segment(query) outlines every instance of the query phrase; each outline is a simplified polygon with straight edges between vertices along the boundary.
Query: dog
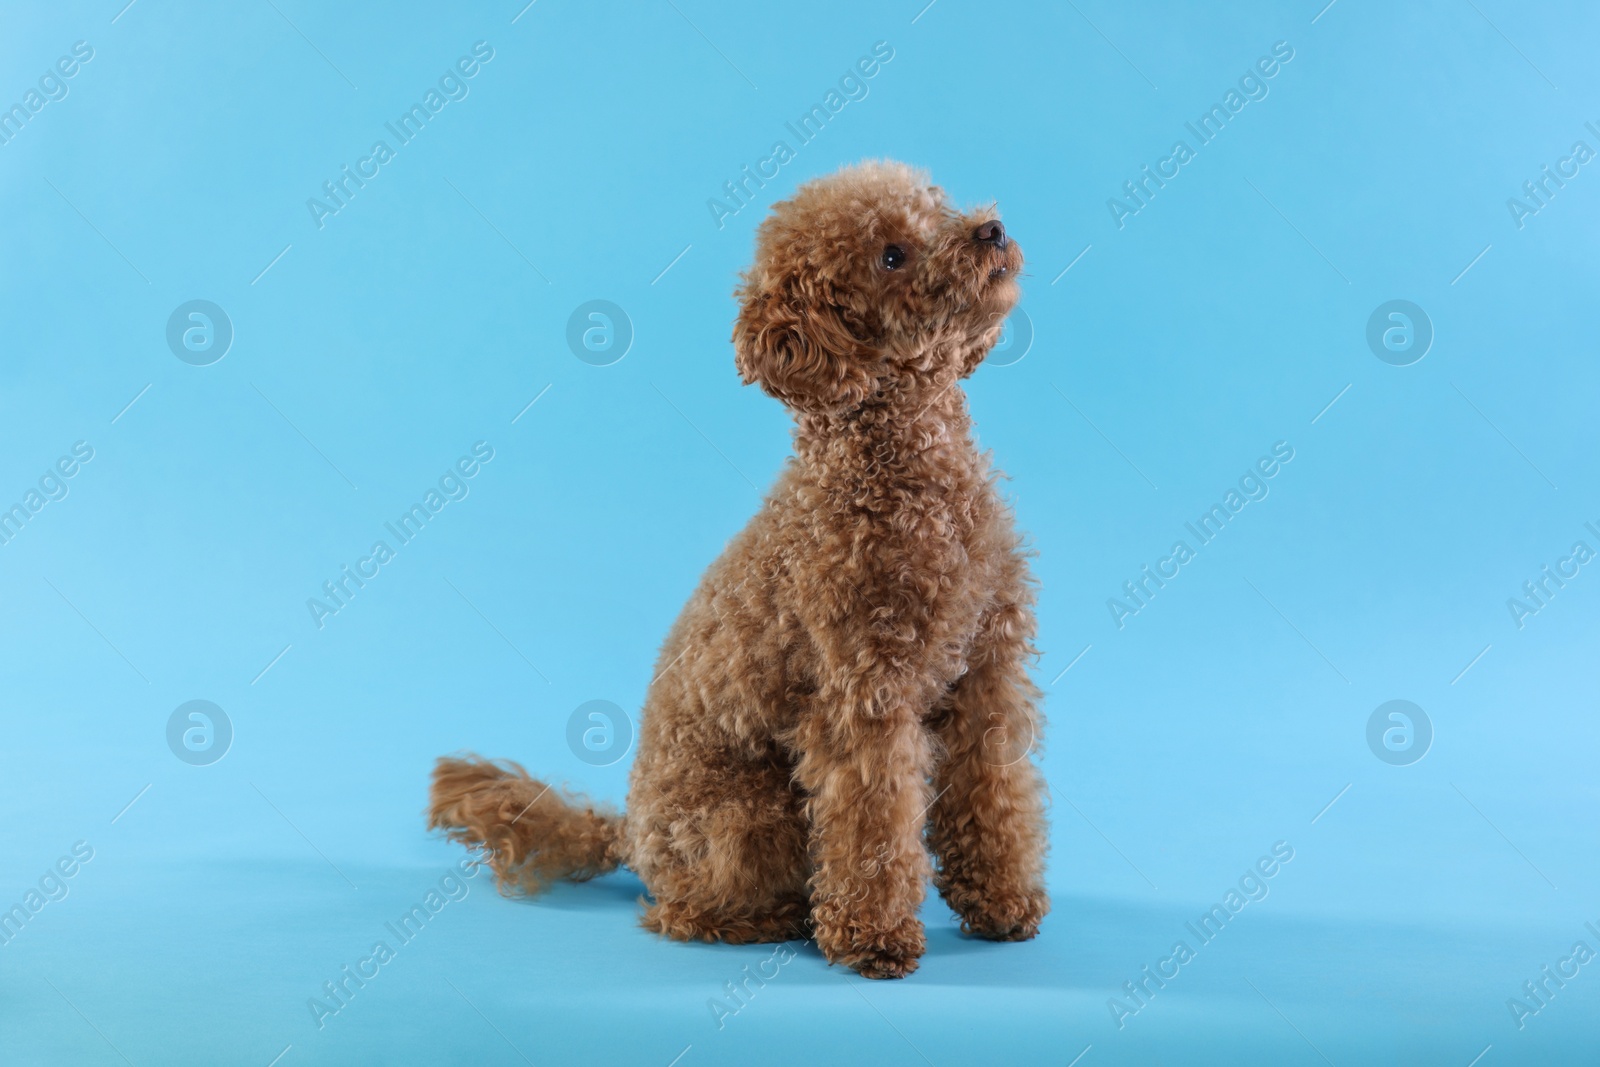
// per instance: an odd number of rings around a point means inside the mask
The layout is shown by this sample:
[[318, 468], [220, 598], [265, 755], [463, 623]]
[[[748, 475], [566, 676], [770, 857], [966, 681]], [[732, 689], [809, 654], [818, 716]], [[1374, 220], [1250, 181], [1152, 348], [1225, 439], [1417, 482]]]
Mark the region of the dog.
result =
[[738, 374], [789, 408], [795, 419], [794, 452], [758, 514], [711, 566], [666, 638], [643, 708], [625, 815], [549, 788], [515, 765], [471, 757], [440, 759], [433, 774], [428, 825], [485, 854], [503, 893], [536, 893], [556, 879], [585, 880], [626, 865], [649, 891], [641, 925], [673, 939], [752, 943], [812, 937], [825, 958], [871, 978], [901, 978], [915, 970], [926, 944], [918, 912], [930, 877], [969, 935], [1003, 941], [1033, 938], [1050, 905], [1042, 877], [1047, 843], [1045, 784], [1029, 757], [1041, 733], [1040, 695], [1026, 671], [1035, 653], [1034, 585], [1010, 509], [994, 488], [998, 474], [976, 446], [962, 386], [997, 340], [1016, 299], [1023, 256], [992, 208], [961, 214], [922, 173], [899, 163], [868, 162], [804, 184], [760, 224], [754, 263], [741, 277], [732, 341]]

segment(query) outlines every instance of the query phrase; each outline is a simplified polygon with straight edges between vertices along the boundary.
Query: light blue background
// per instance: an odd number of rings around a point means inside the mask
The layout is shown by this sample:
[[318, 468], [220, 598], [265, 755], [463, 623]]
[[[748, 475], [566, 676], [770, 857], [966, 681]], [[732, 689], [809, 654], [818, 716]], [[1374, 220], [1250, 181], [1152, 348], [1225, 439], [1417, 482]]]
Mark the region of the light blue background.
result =
[[[1595, 13], [1582, 5], [1474, 2], [1196, 5], [809, 3], [787, 10], [707, 1], [364, 6], [102, 0], [8, 6], [0, 18], [0, 102], [12, 103], [80, 39], [95, 55], [1, 152], [0, 503], [10, 506], [79, 439], [96, 455], [0, 554], [0, 906], [16, 902], [78, 840], [95, 855], [0, 953], [0, 1043], [6, 1063], [766, 1063], [1585, 1063], [1600, 1055], [1600, 963], [1587, 966], [1519, 1031], [1506, 1002], [1600, 923], [1595, 644], [1600, 580], [1587, 568], [1519, 631], [1505, 603], [1600, 521], [1594, 442], [1597, 173], [1590, 164], [1519, 230], [1505, 203], [1600, 120]], [[997, 200], [1030, 261], [1023, 306], [1037, 336], [1020, 363], [981, 368], [968, 394], [1037, 550], [1054, 909], [1036, 942], [969, 943], [932, 902], [928, 956], [911, 980], [874, 985], [828, 968], [809, 945], [719, 1031], [707, 1001], [772, 950], [663, 943], [637, 928], [631, 875], [512, 904], [478, 879], [319, 1031], [306, 1005], [462, 856], [422, 831], [426, 773], [435, 755], [469, 747], [621, 803], [628, 759], [597, 769], [567, 748], [567, 716], [591, 698], [638, 708], [660, 639], [704, 567], [753, 511], [787, 451], [787, 417], [732, 372], [730, 291], [763, 211], [802, 180], [867, 156], [919, 163], [962, 202]], [[1218, 538], [1121, 631], [1105, 605], [1278, 440], [1296, 456]], [[480, 439], [496, 457], [320, 631], [305, 604]], [[1106, 1004], [1280, 839], [1296, 858], [1120, 1031]], [[305, 204], [480, 39], [495, 58], [321, 230]], [[895, 56], [750, 205], [718, 229], [706, 204], [880, 40]], [[1105, 205], [1280, 40], [1295, 58], [1120, 231]], [[1380, 362], [1363, 339], [1370, 312], [1397, 297], [1423, 306], [1437, 334], [1426, 358], [1406, 368]], [[191, 367], [165, 345], [168, 314], [192, 298], [225, 307], [237, 335], [220, 363]], [[567, 349], [567, 316], [597, 297], [625, 307], [636, 336], [625, 359], [595, 368]], [[189, 767], [166, 748], [167, 716], [193, 698], [224, 707], [236, 734], [220, 763]], [[1420, 763], [1391, 767], [1366, 747], [1367, 717], [1389, 699], [1416, 701], [1437, 735]]]

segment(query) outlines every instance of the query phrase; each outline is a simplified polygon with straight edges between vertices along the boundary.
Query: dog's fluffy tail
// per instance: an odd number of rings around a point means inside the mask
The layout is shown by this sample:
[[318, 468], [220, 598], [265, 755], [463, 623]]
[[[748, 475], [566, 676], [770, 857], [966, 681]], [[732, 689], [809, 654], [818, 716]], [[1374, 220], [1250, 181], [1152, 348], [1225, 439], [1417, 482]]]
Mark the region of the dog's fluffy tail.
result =
[[464, 758], [440, 758], [434, 770], [429, 803], [429, 829], [446, 829], [449, 838], [471, 848], [484, 849], [501, 893], [509, 895], [536, 894], [558, 879], [584, 881], [616, 869], [622, 861], [622, 815], [531, 778], [520, 765], [507, 761], [492, 762], [470, 755]]

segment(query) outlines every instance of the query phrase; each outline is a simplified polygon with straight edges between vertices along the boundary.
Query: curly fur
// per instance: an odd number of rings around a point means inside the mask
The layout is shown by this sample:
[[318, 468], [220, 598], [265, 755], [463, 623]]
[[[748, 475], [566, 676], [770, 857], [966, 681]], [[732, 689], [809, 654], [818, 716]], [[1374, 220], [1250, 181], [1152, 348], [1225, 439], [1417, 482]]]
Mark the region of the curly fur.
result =
[[502, 893], [534, 895], [556, 880], [585, 881], [616, 869], [620, 861], [617, 851], [621, 819], [616, 813], [531, 778], [520, 765], [509, 761], [492, 762], [471, 758], [441, 758], [436, 765], [430, 797], [430, 828], [446, 828], [451, 839], [484, 851]]
[[[1040, 734], [1039, 694], [1026, 673], [1035, 627], [1026, 555], [986, 454], [977, 450], [960, 380], [976, 370], [1016, 300], [1021, 254], [1014, 242], [977, 239], [993, 208], [962, 214], [921, 173], [896, 163], [867, 163], [804, 185], [761, 224], [755, 262], [742, 278], [733, 342], [738, 373], [787, 406], [796, 417], [795, 452], [759, 512], [709, 569], [666, 638], [643, 710], [625, 817], [549, 791], [513, 765], [441, 759], [434, 778], [429, 822], [467, 845], [486, 847], [503, 888], [533, 892], [554, 878], [588, 878], [626, 863], [651, 894], [642, 925], [674, 938], [745, 943], [811, 935], [828, 959], [874, 978], [902, 977], [916, 968], [925, 940], [917, 914], [929, 876], [969, 934], [1006, 941], [1034, 937], [1050, 903], [1043, 887], [1045, 789], [1028, 755]], [[904, 250], [898, 270], [883, 264], [887, 244]]]

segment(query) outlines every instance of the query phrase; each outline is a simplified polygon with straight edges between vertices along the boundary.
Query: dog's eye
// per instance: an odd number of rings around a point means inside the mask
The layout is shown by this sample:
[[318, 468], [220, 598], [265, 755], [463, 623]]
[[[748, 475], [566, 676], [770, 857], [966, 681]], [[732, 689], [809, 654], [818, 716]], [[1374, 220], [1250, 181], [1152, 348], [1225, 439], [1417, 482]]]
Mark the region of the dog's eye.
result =
[[897, 270], [905, 264], [907, 256], [904, 249], [897, 245], [892, 244], [885, 247], [881, 256], [881, 263], [886, 270]]

